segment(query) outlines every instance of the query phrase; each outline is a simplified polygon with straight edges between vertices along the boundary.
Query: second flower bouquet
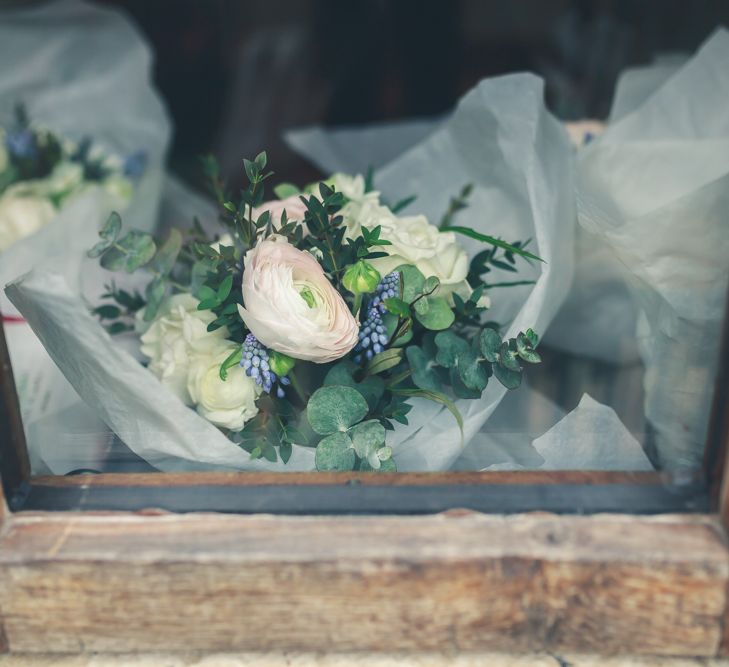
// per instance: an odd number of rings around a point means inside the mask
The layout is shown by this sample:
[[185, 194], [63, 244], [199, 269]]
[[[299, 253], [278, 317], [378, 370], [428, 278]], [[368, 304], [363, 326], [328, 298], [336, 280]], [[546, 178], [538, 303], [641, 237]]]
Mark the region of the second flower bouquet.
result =
[[[286, 183], [273, 188], [278, 199], [266, 200], [265, 184], [270, 179], [265, 152], [244, 163], [248, 185], [236, 201], [227, 194], [213, 159], [205, 160], [206, 172], [221, 207], [225, 233], [217, 239], [208, 238], [199, 223], [184, 232], [174, 229], [163, 244], [139, 230], [122, 231], [122, 220], [114, 213], [100, 233], [101, 241], [88, 253], [110, 271], [147, 271], [150, 277], [143, 294], [108, 286], [106, 302], [95, 310], [111, 334], [132, 330], [141, 335], [141, 351], [148, 360], [148, 369], [178, 397], [255, 458], [287, 462], [294, 446], [314, 447], [317, 470], [396, 470], [386, 433], [398, 423], [407, 424], [412, 398], [426, 399], [445, 406], [462, 430], [462, 418], [454, 399], [478, 399], [489, 382], [497, 381], [510, 390], [520, 386], [524, 363], [538, 363], [537, 335], [530, 329], [503, 340], [498, 323], [487, 320], [491, 288], [529, 283], [489, 284], [489, 274], [494, 267], [515, 271], [518, 260], [541, 261], [520, 242], [509, 243], [453, 223], [459, 210], [466, 207], [470, 189], [464, 186], [437, 227], [421, 215], [398, 216], [398, 212], [412, 199], [388, 206], [366, 177], [337, 175], [301, 190]], [[458, 241], [460, 235], [485, 244], [470, 260]]]

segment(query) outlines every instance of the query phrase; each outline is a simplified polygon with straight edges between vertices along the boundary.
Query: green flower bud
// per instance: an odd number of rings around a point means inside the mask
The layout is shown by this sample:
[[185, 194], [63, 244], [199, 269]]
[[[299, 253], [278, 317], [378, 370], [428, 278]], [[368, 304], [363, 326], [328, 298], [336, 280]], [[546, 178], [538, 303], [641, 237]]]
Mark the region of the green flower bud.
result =
[[342, 281], [344, 287], [355, 295], [374, 292], [381, 279], [380, 273], [370, 264], [364, 260], [360, 260], [354, 264], [349, 266], [345, 272]]
[[284, 377], [292, 370], [296, 363], [296, 360], [282, 353], [272, 350], [268, 350], [269, 360], [269, 366], [271, 370], [280, 377]]

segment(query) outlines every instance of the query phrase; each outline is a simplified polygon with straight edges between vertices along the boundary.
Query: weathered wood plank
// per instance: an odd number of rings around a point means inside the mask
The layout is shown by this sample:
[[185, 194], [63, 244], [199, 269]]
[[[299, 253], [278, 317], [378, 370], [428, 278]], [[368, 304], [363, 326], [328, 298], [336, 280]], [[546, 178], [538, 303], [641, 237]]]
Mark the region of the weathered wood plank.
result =
[[17, 515], [0, 540], [0, 602], [12, 651], [239, 650], [424, 650], [581, 651], [715, 656], [722, 638], [729, 561], [718, 521], [686, 516], [644, 518], [619, 516], [567, 517], [539, 514], [504, 517], [468, 514], [458, 516], [333, 518], [201, 515]]
[[105, 486], [194, 486], [217, 485], [235, 486], [294, 485], [338, 485], [352, 483], [386, 486], [436, 485], [515, 484], [644, 484], [671, 483], [669, 475], [656, 472], [559, 471], [515, 471], [511, 472], [458, 472], [379, 474], [355, 472], [308, 472], [302, 473], [220, 472], [164, 473], [109, 473], [66, 476], [38, 476], [33, 478], [33, 485], [54, 487]]

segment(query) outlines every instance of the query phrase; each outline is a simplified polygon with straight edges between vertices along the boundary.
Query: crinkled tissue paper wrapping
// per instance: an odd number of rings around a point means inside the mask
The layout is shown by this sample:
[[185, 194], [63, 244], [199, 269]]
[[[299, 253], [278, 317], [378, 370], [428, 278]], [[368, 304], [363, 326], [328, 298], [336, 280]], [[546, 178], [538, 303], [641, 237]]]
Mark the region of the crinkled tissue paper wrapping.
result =
[[[87, 136], [104, 150], [121, 158], [141, 150], [148, 156], [145, 172], [138, 182], [133, 199], [123, 211], [125, 225], [152, 231], [158, 218], [170, 124], [164, 106], [151, 84], [152, 53], [140, 34], [121, 13], [74, 0], [69, 0], [24, 8], [2, 9], [0, 18], [0, 126], [12, 121], [14, 105], [23, 102], [33, 121], [77, 142]], [[0, 284], [4, 285], [38, 266], [61, 275], [76, 292], [95, 302], [110, 276], [98, 267], [98, 262], [85, 258], [85, 253], [98, 239], [98, 230], [110, 212], [111, 204], [98, 187], [72, 198], [46, 227], [17, 243], [0, 255]], [[73, 433], [83, 422], [93, 438], [101, 437], [106, 428], [85, 406], [43, 350], [26, 323], [8, 322], [5, 327], [32, 460], [51, 437], [60, 444], [74, 442]], [[2, 294], [0, 308], [12, 320], [18, 313]]]
[[[474, 184], [468, 223], [480, 231], [510, 239], [533, 238], [531, 249], [546, 261], [522, 268], [522, 278], [534, 278], [537, 284], [503, 291], [494, 300], [493, 317], [509, 323], [508, 337], [530, 326], [544, 332], [567, 292], [571, 280], [574, 225], [573, 154], [566, 133], [544, 107], [542, 80], [525, 74], [484, 81], [461, 100], [452, 116], [378, 171], [376, 184], [391, 201], [413, 193], [419, 197], [409, 210], [424, 213], [435, 223], [447, 207], [449, 198], [467, 183]], [[288, 464], [255, 460], [174, 397], [129, 354], [112, 341], [61, 277], [37, 272], [11, 284], [6, 290], [62, 371], [86, 402], [134, 452], [161, 470], [224, 469], [295, 471], [314, 469], [313, 449], [296, 446]], [[407, 427], [400, 427], [388, 437], [400, 471], [449, 470], [507, 392], [493, 381], [479, 401], [457, 401], [464, 418], [464, 439], [450, 413], [429, 402], [417, 399]], [[469, 253], [476, 253], [481, 246], [464, 238]]]
[[729, 66], [729, 32], [721, 28], [685, 63], [637, 80], [640, 91], [624, 103], [621, 114], [596, 141], [579, 153], [577, 191], [579, 223], [611, 249], [624, 268], [640, 311], [637, 325], [639, 349], [646, 368], [644, 379], [645, 411], [650, 428], [652, 445], [662, 466], [670, 469], [693, 468], [700, 464], [712, 400], [729, 273]]

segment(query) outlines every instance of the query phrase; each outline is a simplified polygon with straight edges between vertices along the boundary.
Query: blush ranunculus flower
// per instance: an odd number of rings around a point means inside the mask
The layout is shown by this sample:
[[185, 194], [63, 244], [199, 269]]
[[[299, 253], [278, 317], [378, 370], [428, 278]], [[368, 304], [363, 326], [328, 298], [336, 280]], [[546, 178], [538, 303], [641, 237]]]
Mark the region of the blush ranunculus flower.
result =
[[298, 194], [279, 200], [273, 200], [266, 202], [253, 209], [253, 216], [255, 220], [266, 211], [270, 213], [272, 224], [276, 227], [280, 226], [281, 217], [285, 209], [288, 221], [294, 221], [303, 222], [305, 213], [307, 209], [305, 204], [301, 200]]
[[244, 258], [242, 291], [245, 307], [238, 307], [241, 317], [254, 336], [265, 346], [297, 359], [325, 363], [341, 358], [354, 347], [358, 339], [358, 325], [341, 295], [332, 286], [318, 262], [311, 254], [297, 249], [280, 235], [272, 235], [247, 252]]

